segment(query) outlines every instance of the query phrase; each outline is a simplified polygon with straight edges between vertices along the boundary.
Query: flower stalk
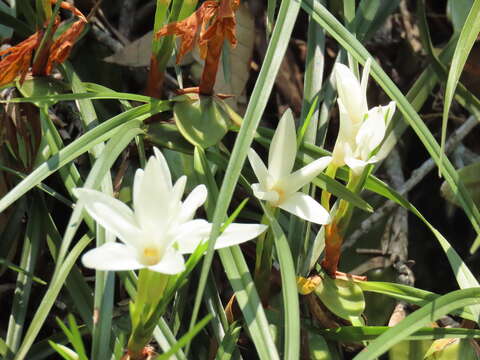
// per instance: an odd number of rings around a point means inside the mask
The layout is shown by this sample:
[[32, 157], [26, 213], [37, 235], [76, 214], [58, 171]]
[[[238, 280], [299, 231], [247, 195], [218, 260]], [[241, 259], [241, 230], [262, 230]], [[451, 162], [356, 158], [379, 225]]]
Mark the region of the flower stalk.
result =
[[[266, 231], [257, 239], [256, 246], [256, 257], [254, 277], [254, 281], [263, 305], [267, 306], [270, 293], [270, 285], [271, 283], [270, 278], [272, 266], [272, 259], [274, 244], [274, 234], [270, 231]], [[279, 209], [274, 208], [267, 204], [265, 207], [265, 213], [269, 212], [273, 218], [275, 217]], [[265, 214], [262, 217], [262, 224], [269, 226], [269, 221], [267, 215]]]
[[171, 276], [145, 269], [141, 269], [139, 273], [136, 298], [134, 302], [130, 304], [130, 315], [132, 323], [132, 332], [128, 342], [127, 350], [131, 360], [143, 359], [143, 355], [145, 347], [150, 342], [153, 331], [152, 324], [154, 328], [157, 321], [152, 321], [159, 317], [156, 310], [162, 300], [169, 280]]
[[[346, 66], [342, 64], [336, 64], [334, 71], [338, 93], [338, 102], [340, 117], [340, 124], [339, 133], [332, 154], [332, 161], [326, 172], [327, 176], [334, 178], [338, 167], [346, 165], [350, 168], [350, 175], [347, 188], [355, 193], [359, 193], [362, 189], [366, 178], [369, 172], [370, 165], [380, 160], [376, 155], [377, 151], [385, 136], [387, 126], [392, 117], [395, 110], [395, 103], [391, 102], [386, 106], [377, 106], [368, 110], [367, 97], [367, 86], [371, 59], [368, 59], [364, 67], [361, 81], [359, 81], [352, 71]], [[346, 201], [338, 199], [332, 211], [332, 222], [326, 227], [325, 236], [325, 257], [321, 265], [330, 276], [335, 277], [338, 269], [342, 243], [352, 215], [353, 207]], [[322, 204], [325, 208], [329, 209], [331, 195], [324, 191], [322, 195]]]

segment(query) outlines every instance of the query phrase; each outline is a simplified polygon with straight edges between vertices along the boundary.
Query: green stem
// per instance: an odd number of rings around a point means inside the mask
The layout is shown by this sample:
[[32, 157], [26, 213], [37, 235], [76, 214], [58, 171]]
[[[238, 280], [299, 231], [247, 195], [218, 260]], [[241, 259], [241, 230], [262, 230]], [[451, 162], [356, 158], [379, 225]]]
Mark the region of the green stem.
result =
[[34, 56], [32, 70], [35, 74], [35, 69], [41, 68], [38, 71], [42, 72], [44, 70], [42, 67], [42, 62], [45, 61], [49, 47], [50, 41], [52, 40], [55, 29], [56, 30], [54, 26], [55, 18], [59, 11], [60, 7], [61, 1], [58, 1], [55, 5], [53, 12], [50, 13], [50, 17], [48, 20], [49, 22], [40, 42], [40, 44], [37, 49]]
[[[272, 257], [274, 245], [274, 237], [270, 230], [261, 235], [257, 241], [255, 270], [254, 281], [263, 304], [267, 304], [270, 290], [270, 278], [272, 263]], [[268, 210], [275, 217], [278, 208], [272, 208], [270, 205], [266, 205]], [[271, 225], [265, 213], [262, 218], [262, 224]]]
[[[321, 204], [328, 212], [330, 209], [330, 201], [331, 195], [328, 191], [323, 191], [321, 197]], [[326, 170], [325, 174], [329, 177], [333, 179], [335, 179], [336, 174], [338, 167], [338, 166], [332, 163], [330, 163]]]
[[128, 352], [132, 359], [141, 358], [141, 353], [152, 337], [155, 326], [158, 321], [151, 321], [153, 317], [158, 315], [156, 310], [164, 294], [170, 276], [146, 269], [140, 269], [137, 285], [137, 295], [135, 301], [130, 307], [130, 313], [132, 324], [132, 332], [128, 344]]
[[[353, 211], [353, 207], [349, 202], [342, 199], [339, 202], [338, 208], [334, 215], [334, 220], [339, 226], [340, 231], [343, 237], [347, 229], [350, 222]], [[363, 175], [356, 175], [350, 170], [350, 176], [349, 180], [347, 184], [347, 189], [351, 190], [354, 193], [358, 193], [362, 190], [364, 182], [365, 176]]]

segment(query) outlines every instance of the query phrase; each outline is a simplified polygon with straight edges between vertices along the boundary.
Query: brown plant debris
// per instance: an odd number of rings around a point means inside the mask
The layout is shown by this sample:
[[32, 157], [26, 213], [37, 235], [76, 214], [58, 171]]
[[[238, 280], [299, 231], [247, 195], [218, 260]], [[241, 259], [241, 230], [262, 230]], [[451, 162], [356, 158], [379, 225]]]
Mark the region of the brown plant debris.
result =
[[[38, 49], [44, 34], [44, 30], [40, 29], [25, 40], [16, 45], [2, 51], [0, 51], [0, 57], [4, 57], [0, 60], [0, 86], [4, 85], [20, 77], [20, 83], [23, 83], [32, 65], [34, 51]], [[63, 63], [68, 57], [74, 44], [82, 32], [88, 19], [76, 8], [72, 5], [66, 2], [61, 2], [60, 7], [73, 13], [78, 19], [73, 23], [71, 27], [64, 32], [45, 49], [45, 54], [41, 54], [40, 59], [40, 66], [34, 66], [33, 71], [34, 75], [50, 75], [56, 65]], [[54, 32], [60, 24], [60, 18], [55, 18], [53, 25]], [[51, 4], [55, 4], [58, 0], [51, 0]]]
[[205, 66], [204, 66], [199, 88], [192, 88], [192, 92], [198, 92], [204, 95], [212, 95], [224, 41], [227, 39], [234, 48], [237, 44], [236, 33], [236, 24], [235, 11], [239, 8], [240, 0], [220, 0], [219, 2], [215, 1], [205, 1], [192, 15], [181, 21], [171, 23], [166, 25], [155, 34], [157, 38], [162, 36], [175, 35], [181, 37], [181, 43], [177, 58], [177, 63], [179, 63], [184, 55], [193, 50], [195, 44], [198, 44], [201, 58], [205, 60]]

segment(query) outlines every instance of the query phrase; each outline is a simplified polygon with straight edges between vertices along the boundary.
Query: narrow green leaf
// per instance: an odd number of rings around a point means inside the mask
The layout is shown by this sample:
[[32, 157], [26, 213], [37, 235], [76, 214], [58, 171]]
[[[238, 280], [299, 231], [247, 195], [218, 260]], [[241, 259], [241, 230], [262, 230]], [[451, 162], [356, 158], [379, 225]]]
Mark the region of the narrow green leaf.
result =
[[7, 7], [4, 3], [0, 3], [0, 23], [3, 26], [12, 28], [16, 33], [22, 37], [28, 37], [33, 31], [29, 26], [22, 21], [19, 20], [11, 14], [6, 11]]
[[[369, 341], [374, 340], [392, 328], [387, 326], [366, 326], [358, 327], [349, 326], [323, 330], [319, 329], [318, 332], [323, 335], [326, 339], [334, 341], [339, 341], [343, 343], [354, 342]], [[453, 328], [439, 328], [423, 327], [410, 334], [405, 340], [425, 340], [445, 338], [480, 338], [480, 330], [475, 329]]]
[[240, 335], [242, 328], [235, 322], [230, 325], [230, 326], [221, 343], [218, 349], [215, 359], [218, 360], [231, 360], [233, 357], [236, 350], [236, 344]]
[[61, 289], [70, 270], [80, 255], [92, 239], [87, 236], [83, 236], [72, 249], [71, 251], [60, 268], [58, 275], [51, 283], [34, 315], [29, 327], [23, 339], [23, 341], [18, 351], [15, 355], [15, 360], [22, 360], [26, 358], [27, 354], [51, 309]]
[[0, 100], [0, 103], [8, 104], [9, 103], [23, 103], [46, 104], [54, 104], [58, 102], [65, 101], [81, 100], [83, 99], [96, 100], [105, 99], [103, 100], [112, 99], [138, 101], [138, 102], [147, 103], [155, 101], [155, 99], [147, 96], [128, 93], [122, 93], [113, 91], [111, 92], [86, 92], [71, 94], [62, 94], [43, 96], [34, 96], [18, 98], [14, 98], [7, 100]]
[[5, 195], [0, 201], [0, 213], [33, 187], [37, 185], [42, 181], [60, 168], [90, 149], [97, 144], [110, 138], [115, 134], [118, 126], [124, 123], [139, 120], [144, 120], [159, 112], [169, 109], [169, 102], [161, 101], [157, 101], [150, 104], [146, 104], [125, 112], [114, 117], [99, 125], [83, 135], [61, 150], [49, 160], [38, 167], [27, 177]]
[[274, 237], [274, 242], [277, 256], [280, 267], [282, 286], [282, 294], [285, 322], [284, 331], [285, 329], [284, 342], [284, 359], [297, 360], [300, 356], [300, 312], [299, 297], [297, 287], [295, 267], [287, 238], [281, 228], [277, 221], [267, 209], [263, 206], [265, 214], [268, 218]]
[[442, 169], [443, 164], [448, 116], [458, 82], [470, 52], [475, 42], [480, 31], [480, 0], [475, 0], [471, 8], [461, 32], [459, 38], [451, 64], [446, 86], [442, 122], [442, 127], [439, 172], [443, 172]]
[[196, 336], [208, 323], [213, 316], [209, 314], [198, 322], [195, 326], [184, 335], [178, 341], [171, 349], [164, 353], [160, 355], [155, 359], [160, 360], [165, 360], [170, 359], [170, 356], [176, 353], [180, 349], [190, 342], [192, 338]]
[[[361, 287], [363, 291], [372, 292], [386, 295], [395, 298], [395, 299], [405, 301], [411, 304], [422, 306], [431, 301], [441, 296], [441, 295], [431, 292], [406, 285], [388, 282], [365, 281], [361, 281], [356, 283]], [[460, 309], [453, 314], [470, 320], [475, 321], [473, 315], [466, 309]]]
[[[12, 309], [9, 320], [6, 339], [6, 343], [13, 352], [17, 351], [21, 341], [25, 321], [27, 313], [27, 309], [30, 301], [30, 297], [33, 279], [20, 271], [17, 277], [16, 286], [13, 299]], [[29, 218], [20, 261], [20, 267], [25, 269], [29, 274], [34, 272], [40, 247], [40, 237], [42, 233], [41, 215], [38, 204], [31, 198], [30, 205]]]
[[471, 288], [454, 291], [430, 302], [420, 309], [409, 315], [394, 327], [392, 327], [369, 344], [367, 348], [356, 356], [354, 360], [372, 360], [384, 353], [394, 345], [405, 339], [428, 323], [435, 321], [444, 315], [454, 310], [467, 306], [480, 304], [480, 288]]

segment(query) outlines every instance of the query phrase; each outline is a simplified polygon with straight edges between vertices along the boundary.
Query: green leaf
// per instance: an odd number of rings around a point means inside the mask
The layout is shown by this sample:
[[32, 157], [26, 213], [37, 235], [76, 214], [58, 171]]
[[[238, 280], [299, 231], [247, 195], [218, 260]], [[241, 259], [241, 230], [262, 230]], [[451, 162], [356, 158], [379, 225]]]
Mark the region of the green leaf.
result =
[[285, 235], [277, 221], [267, 209], [262, 205], [269, 221], [274, 237], [274, 242], [277, 256], [280, 267], [282, 286], [282, 295], [285, 320], [285, 324], [284, 328], [285, 332], [284, 339], [285, 343], [284, 358], [294, 360], [298, 359], [300, 355], [300, 318], [299, 297], [297, 287], [295, 268], [288, 241]]
[[220, 142], [227, 132], [230, 125], [230, 121], [228, 116], [217, 102], [214, 97], [208, 96], [201, 96], [197, 99], [188, 96], [184, 96], [182, 100], [177, 100], [173, 107], [173, 111], [176, 124], [181, 133], [188, 141], [194, 145], [199, 146], [205, 149]]
[[[33, 279], [20, 271], [17, 277], [16, 288], [14, 293], [12, 306], [6, 339], [6, 343], [13, 352], [17, 351], [21, 341], [31, 293]], [[40, 236], [43, 232], [42, 228], [40, 208], [38, 202], [38, 198], [31, 199], [29, 213], [30, 215], [24, 240], [20, 263], [20, 268], [25, 268], [27, 272], [32, 273], [34, 272], [38, 257], [40, 246], [41, 237]]]
[[[42, 85], [33, 85], [24, 91], [34, 91], [31, 96], [22, 98], [14, 98], [6, 100], [0, 100], [0, 103], [33, 103], [39, 105], [51, 105], [61, 101], [67, 101], [87, 99], [93, 100], [96, 99], [103, 99], [126, 100], [137, 101], [143, 103], [157, 102], [159, 100], [147, 96], [135, 94], [112, 91], [100, 91], [84, 92], [72, 94], [58, 94], [59, 91], [64, 90], [59, 82], [48, 78], [49, 83], [44, 83], [48, 80], [45, 78], [36, 78], [30, 81], [44, 80]], [[40, 91], [43, 87], [46, 91], [46, 93], [51, 93], [51, 95], [45, 95]]]
[[68, 327], [57, 317], [56, 319], [57, 323], [61, 328], [74, 348], [79, 360], [88, 360], [83, 342], [81, 332], [80, 334], [79, 328], [72, 314], [68, 314], [68, 321], [69, 325]]
[[[470, 193], [472, 198], [478, 207], [480, 204], [480, 161], [461, 168], [457, 172], [462, 179], [467, 189]], [[450, 202], [458, 206], [459, 204], [456, 195], [452, 190], [448, 183], [444, 182], [441, 187], [441, 192], [444, 197]]]
[[7, 103], [20, 101], [17, 100], [22, 100], [22, 102], [30, 102], [40, 107], [44, 105], [52, 106], [55, 102], [52, 98], [67, 90], [65, 83], [59, 81], [48, 77], [41, 77], [37, 78], [25, 80], [23, 84], [18, 83], [17, 87], [24, 98], [6, 100], [2, 101]]
[[183, 347], [190, 342], [192, 338], [196, 336], [208, 323], [213, 316], [209, 314], [198, 322], [195, 326], [179, 339], [177, 343], [168, 351], [156, 357], [156, 360], [165, 360], [170, 359], [170, 356], [176, 353]]
[[236, 350], [236, 344], [240, 335], [242, 328], [235, 322], [230, 325], [218, 349], [215, 359], [218, 360], [231, 360]]
[[160, 122], [155, 122], [147, 125], [145, 140], [152, 143], [157, 146], [170, 149], [175, 151], [187, 154], [192, 154], [194, 147], [185, 138], [180, 132], [175, 124], [171, 124]]
[[[422, 306], [431, 301], [441, 296], [441, 295], [428, 291], [405, 285], [388, 282], [365, 281], [356, 282], [365, 292], [372, 292], [386, 295], [396, 299], [420, 306]], [[475, 321], [473, 315], [466, 309], [460, 309], [453, 314], [470, 320]]]
[[392, 0], [388, 1], [378, 0], [362, 0], [358, 6], [353, 26], [357, 37], [360, 41], [364, 42], [370, 38], [383, 24], [391, 13], [395, 10], [401, 0]]
[[424, 355], [424, 359], [429, 360], [448, 360], [452, 359], [471, 360], [478, 360], [478, 356], [472, 346], [468, 340], [464, 340], [456, 339], [452, 341], [441, 339], [434, 341], [431, 346]]
[[16, 265], [9, 261], [10, 260], [0, 258], [0, 264], [4, 264], [5, 265], [12, 270], [23, 274], [28, 277], [31, 277], [33, 281], [41, 285], [46, 285], [47, 283], [43, 280], [27, 270]]
[[447, 5], [447, 15], [450, 19], [453, 25], [454, 31], [456, 33], [460, 33], [466, 21], [468, 15], [473, 3], [473, 0], [448, 0]]
[[442, 171], [442, 162], [444, 155], [444, 151], [448, 118], [449, 113], [457, 85], [469, 54], [475, 42], [480, 31], [480, 0], [475, 0], [471, 8], [460, 34], [459, 38], [451, 64], [445, 91], [445, 97], [442, 121], [441, 150], [441, 154], [439, 166], [439, 170]]
[[15, 355], [15, 360], [24, 360], [29, 350], [49, 313], [51, 308], [53, 305], [71, 269], [80, 255], [93, 238], [87, 236], [83, 236], [72, 249], [59, 269], [58, 276], [51, 282], [49, 287], [42, 300], [41, 305], [37, 308], [29, 327], [23, 339], [23, 341], [18, 351]]
[[22, 37], [27, 37], [33, 32], [28, 25], [21, 21], [17, 19], [14, 15], [15, 11], [11, 7], [7, 6], [4, 2], [0, 2], [0, 41], [11, 37], [14, 30], [18, 36], [19, 35]]
[[79, 355], [76, 352], [69, 348], [61, 344], [57, 344], [52, 342], [50, 342], [51, 347], [66, 360], [79, 360], [81, 359]]
[[341, 318], [348, 320], [352, 317], [359, 316], [362, 314], [365, 308], [365, 301], [362, 289], [360, 287], [355, 281], [350, 281], [339, 279], [333, 279], [324, 273], [322, 280], [315, 290], [315, 293], [326, 307], [334, 314]]
[[409, 315], [394, 327], [390, 328], [376, 339], [370, 343], [367, 348], [356, 356], [353, 360], [373, 360], [384, 353], [394, 345], [405, 339], [428, 323], [436, 320], [452, 311], [463, 307], [480, 303], [480, 288], [472, 288], [454, 291], [435, 300], [427, 304], [420, 309]]
[[323, 336], [315, 332], [310, 332], [309, 330], [308, 335], [308, 340], [310, 359], [315, 360], [333, 360], [329, 350], [328, 345]]
[[169, 109], [169, 102], [161, 101], [157, 101], [150, 104], [146, 104], [127, 111], [108, 120], [89, 131], [77, 139], [61, 150], [46, 162], [36, 168], [29, 176], [24, 179], [5, 195], [0, 201], [0, 213], [4, 210], [19, 198], [42, 181], [60, 168], [90, 149], [97, 144], [110, 138], [115, 134], [119, 125], [127, 122], [144, 120], [159, 112]]
[[[339, 341], [343, 343], [369, 341], [374, 340], [386, 332], [392, 329], [392, 327], [384, 326], [349, 326], [332, 329], [319, 329], [317, 330], [326, 340]], [[476, 329], [454, 328], [443, 328], [421, 327], [405, 338], [405, 340], [425, 340], [443, 338], [480, 338], [480, 330]]]

